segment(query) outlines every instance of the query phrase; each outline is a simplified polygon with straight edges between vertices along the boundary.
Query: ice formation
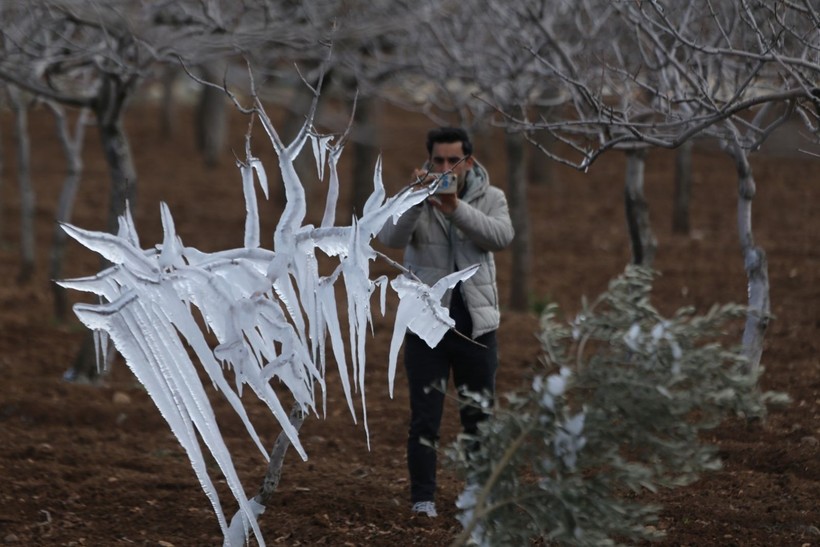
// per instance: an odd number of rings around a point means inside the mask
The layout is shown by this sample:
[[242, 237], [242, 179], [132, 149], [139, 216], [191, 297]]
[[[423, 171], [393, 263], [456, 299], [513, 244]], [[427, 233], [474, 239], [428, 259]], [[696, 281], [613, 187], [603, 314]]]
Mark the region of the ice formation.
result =
[[[384, 223], [424, 200], [430, 190], [408, 188], [386, 200], [379, 163], [376, 167], [373, 192], [359, 217], [349, 226], [333, 226], [339, 186], [336, 165], [344, 143], [314, 133], [310, 115], [298, 136], [285, 147], [259, 104], [256, 110], [279, 158], [287, 202], [274, 234], [272, 251], [260, 247], [260, 231], [254, 181], [267, 193], [267, 177], [262, 163], [251, 155], [248, 137], [245, 162], [238, 162], [245, 196], [246, 214], [244, 247], [209, 254], [184, 245], [176, 232], [169, 208], [160, 204], [164, 236], [161, 245], [143, 250], [133, 221], [128, 213], [120, 219], [117, 235], [64, 226], [65, 231], [81, 244], [105, 257], [112, 265], [92, 277], [61, 281], [62, 286], [99, 295], [100, 304], [76, 304], [75, 313], [86, 326], [100, 333], [101, 343], [111, 340], [153, 400], [187, 454], [200, 484], [211, 502], [228, 546], [244, 543], [250, 532], [264, 545], [256, 517], [265, 509], [246, 495], [221, 434], [208, 395], [198, 375], [198, 365], [244, 423], [248, 433], [267, 461], [268, 455], [239, 398], [250, 389], [269, 409], [302, 458], [308, 458], [281, 400], [270, 384], [280, 381], [304, 412], [318, 414], [324, 403], [327, 340], [337, 367], [349, 410], [356, 421], [353, 393], [359, 393], [366, 432], [365, 337], [371, 324], [371, 296], [379, 288], [382, 314], [388, 278], [371, 279], [369, 264], [378, 255], [370, 244]], [[400, 298], [388, 365], [391, 396], [398, 350], [406, 328], [435, 345], [452, 324], [439, 300], [446, 289], [475, 272], [473, 268], [452, 275], [430, 288], [402, 272], [390, 283]], [[327, 166], [330, 180], [324, 217], [320, 228], [304, 224], [307, 197], [292, 162], [310, 139], [320, 174]], [[203, 444], [219, 467], [240, 507], [229, 526], [205, 462]], [[333, 286], [341, 279], [347, 295], [347, 354]], [[331, 275], [319, 275], [316, 249], [339, 260]], [[218, 346], [210, 348], [200, 323], [217, 338]], [[317, 387], [323, 399], [317, 405]]]

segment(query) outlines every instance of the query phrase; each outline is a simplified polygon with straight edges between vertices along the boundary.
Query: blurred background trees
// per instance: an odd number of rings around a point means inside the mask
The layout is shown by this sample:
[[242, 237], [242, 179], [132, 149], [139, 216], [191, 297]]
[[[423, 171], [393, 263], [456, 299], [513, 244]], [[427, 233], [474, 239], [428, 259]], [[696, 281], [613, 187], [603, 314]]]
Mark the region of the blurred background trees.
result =
[[[718, 2], [699, 0], [679, 4], [654, 0], [499, 0], [419, 1], [163, 0], [148, 3], [131, 0], [6, 0], [0, 4], [0, 79], [9, 123], [0, 127], [1, 144], [14, 153], [16, 181], [21, 217], [19, 282], [29, 283], [36, 267], [32, 217], [36, 212], [36, 182], [29, 167], [38, 144], [29, 142], [27, 116], [31, 108], [49, 107], [65, 151], [66, 175], [56, 221], [70, 222], [73, 196], [83, 177], [82, 153], [88, 124], [95, 126], [108, 168], [107, 228], [117, 232], [117, 217], [136, 202], [139, 177], [131, 155], [132, 144], [124, 123], [131, 101], [159, 81], [164, 91], [162, 112], [165, 131], [173, 131], [177, 84], [184, 82], [197, 92], [197, 142], [205, 164], [214, 165], [226, 154], [225, 119], [230, 107], [219, 85], [239, 94], [248, 92], [248, 66], [253, 72], [261, 99], [290, 118], [292, 131], [301, 126], [312, 94], [305, 84], [318, 85], [320, 71], [326, 70], [323, 97], [357, 105], [351, 135], [354, 162], [341, 182], [351, 195], [352, 212], [360, 213], [369, 194], [380, 141], [374, 123], [384, 102], [427, 115], [432, 124], [465, 125], [477, 137], [477, 155], [505, 155], [509, 166], [506, 185], [517, 233], [513, 254], [509, 303], [516, 310], [531, 306], [529, 240], [527, 186], [549, 179], [549, 165], [562, 164], [586, 172], [605, 152], [625, 154], [624, 213], [630, 236], [632, 263], [650, 267], [658, 250], [643, 189], [643, 164], [654, 148], [677, 149], [678, 161], [674, 222], [678, 231], [688, 230], [688, 178], [693, 143], [721, 149], [736, 168], [737, 208], [725, 214], [736, 216], [739, 245], [749, 289], [742, 345], [748, 377], [756, 380], [770, 311], [766, 251], [755, 242], [751, 218], [756, 182], [749, 158], [785, 124], [800, 126], [801, 151], [820, 144], [820, 9], [813, 0]], [[89, 334], [73, 368], [73, 375], [93, 379], [96, 373], [94, 340]], [[60, 230], [55, 231], [49, 275], [60, 277], [65, 250]], [[340, 132], [348, 122], [331, 114], [319, 121]], [[488, 128], [505, 129], [505, 143], [485, 139]], [[55, 290], [55, 315], [65, 317], [65, 296]], [[194, 84], [186, 71], [218, 87]]]
[[[3, 132], [15, 136], [23, 224], [33, 208], [35, 189], [26, 180], [25, 109], [42, 102], [91, 111], [110, 168], [108, 229], [117, 230], [115, 219], [136, 197], [138, 182], [122, 120], [129, 102], [149, 82], [164, 81], [166, 128], [173, 128], [173, 81], [184, 77], [181, 65], [200, 78], [240, 90], [247, 85], [247, 65], [251, 66], [261, 90], [290, 90], [262, 96], [291, 113], [294, 128], [301, 125], [306, 82], [317, 82], [316, 70], [327, 61], [328, 77], [323, 93], [358, 104], [350, 137], [356, 149], [348, 187], [354, 212], [360, 210], [369, 189], [380, 137], [372, 131], [382, 100], [429, 115], [432, 123], [461, 124], [480, 136], [486, 127], [505, 126], [507, 143], [479, 147], [479, 154], [504, 154], [509, 158], [508, 193], [516, 225], [510, 306], [525, 310], [531, 301], [529, 246], [526, 195], [529, 174], [550, 178], [542, 158], [586, 171], [605, 151], [620, 150], [628, 159], [624, 180], [625, 217], [631, 238], [633, 263], [651, 266], [656, 248], [642, 182], [643, 163], [653, 147], [680, 149], [675, 227], [687, 229], [687, 159], [694, 139], [723, 149], [737, 165], [738, 235], [749, 286], [749, 314], [744, 340], [752, 368], [758, 364], [769, 312], [766, 253], [754, 240], [750, 214], [756, 181], [747, 159], [785, 122], [803, 125], [807, 146], [818, 141], [820, 63], [819, 10], [811, 1], [718, 3], [702, 0], [674, 6], [655, 1], [617, 2], [586, 0], [416, 2], [225, 0], [162, 2], [50, 0], [33, 4], [21, 1], [3, 2], [0, 74], [17, 122]], [[205, 163], [215, 163], [224, 147], [225, 99], [211, 86], [200, 87], [197, 137]], [[33, 267], [30, 230], [22, 226], [21, 280], [28, 278]], [[70, 219], [70, 207], [60, 214]]]

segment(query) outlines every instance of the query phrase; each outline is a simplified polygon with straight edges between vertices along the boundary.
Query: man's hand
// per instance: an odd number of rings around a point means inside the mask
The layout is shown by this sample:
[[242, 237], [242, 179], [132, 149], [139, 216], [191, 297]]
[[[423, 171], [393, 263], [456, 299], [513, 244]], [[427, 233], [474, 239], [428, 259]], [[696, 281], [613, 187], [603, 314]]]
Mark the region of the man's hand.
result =
[[[452, 214], [458, 206], [458, 198], [456, 194], [435, 194], [428, 197], [427, 200], [431, 205], [446, 215]], [[437, 179], [435, 174], [423, 169], [415, 169], [413, 173], [413, 179], [410, 184], [417, 184], [428, 185], [433, 183]]]
[[416, 168], [413, 172], [412, 177], [410, 184], [415, 185], [421, 184], [422, 185], [427, 185], [431, 183], [435, 180], [435, 176], [431, 174], [429, 170], [421, 169]]
[[452, 214], [458, 206], [459, 201], [456, 194], [435, 194], [428, 197], [427, 200], [433, 206], [446, 215]]

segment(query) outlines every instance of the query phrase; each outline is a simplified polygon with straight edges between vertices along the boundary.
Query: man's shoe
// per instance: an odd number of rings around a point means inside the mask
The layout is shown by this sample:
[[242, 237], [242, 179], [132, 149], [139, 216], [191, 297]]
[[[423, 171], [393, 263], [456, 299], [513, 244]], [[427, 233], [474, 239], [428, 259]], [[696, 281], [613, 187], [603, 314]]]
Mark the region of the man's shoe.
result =
[[412, 507], [412, 512], [417, 515], [425, 515], [431, 518], [437, 517], [437, 511], [436, 513], [435, 503], [431, 501], [424, 501], [420, 502], [416, 502]]

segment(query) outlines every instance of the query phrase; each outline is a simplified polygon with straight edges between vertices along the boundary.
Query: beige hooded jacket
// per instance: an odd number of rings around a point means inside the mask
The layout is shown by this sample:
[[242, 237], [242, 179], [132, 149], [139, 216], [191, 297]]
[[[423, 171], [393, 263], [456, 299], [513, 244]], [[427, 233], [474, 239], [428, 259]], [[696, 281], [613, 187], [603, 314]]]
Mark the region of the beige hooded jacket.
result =
[[[425, 201], [404, 213], [395, 224], [389, 219], [378, 235], [378, 239], [387, 246], [405, 249], [403, 264], [425, 283], [431, 285], [450, 273], [480, 263], [478, 271], [461, 285], [462, 294], [473, 323], [473, 338], [497, 329], [500, 321], [495, 261], [492, 253], [503, 249], [513, 240], [514, 232], [504, 192], [490, 185], [489, 176], [485, 168], [476, 161], [466, 177], [466, 192], [453, 214], [447, 216]], [[451, 294], [449, 290], [443, 298], [442, 305], [449, 307]]]

